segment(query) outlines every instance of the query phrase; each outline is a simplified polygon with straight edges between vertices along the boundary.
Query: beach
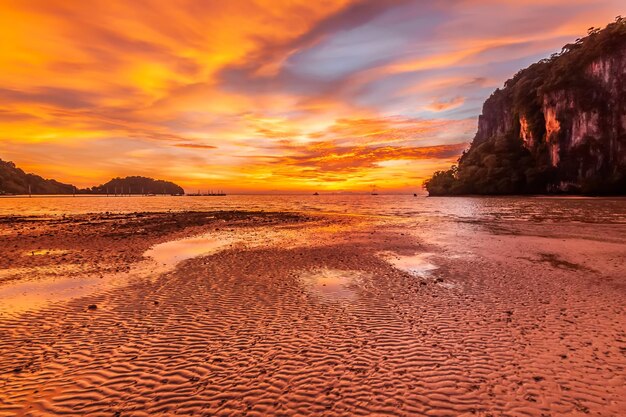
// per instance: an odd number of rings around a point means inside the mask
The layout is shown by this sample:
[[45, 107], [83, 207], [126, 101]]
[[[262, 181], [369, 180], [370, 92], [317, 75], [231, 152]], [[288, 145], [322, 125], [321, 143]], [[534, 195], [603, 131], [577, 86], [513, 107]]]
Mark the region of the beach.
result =
[[[524, 208], [512, 215], [491, 209], [464, 217], [426, 213], [403, 216], [360, 210], [360, 214], [326, 210], [195, 210], [3, 215], [0, 220], [0, 416], [84, 415], [99, 416], [201, 415], [214, 416], [318, 415], [333, 416], [587, 416], [622, 416], [626, 411], [626, 223], [583, 201], [583, 210], [559, 217], [552, 208], [542, 218], [539, 211]], [[624, 206], [624, 199], [603, 204], [609, 214]], [[590, 222], [587, 207], [599, 216]]]

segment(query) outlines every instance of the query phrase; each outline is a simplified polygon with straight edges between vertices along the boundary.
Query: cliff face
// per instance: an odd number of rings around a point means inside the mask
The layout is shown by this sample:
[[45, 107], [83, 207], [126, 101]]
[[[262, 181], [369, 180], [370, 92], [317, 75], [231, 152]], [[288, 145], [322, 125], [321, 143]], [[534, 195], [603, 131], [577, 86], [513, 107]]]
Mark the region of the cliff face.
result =
[[485, 102], [479, 121], [477, 134], [469, 150], [460, 158], [458, 169], [434, 177], [425, 185], [431, 194], [458, 194], [467, 193], [490, 194], [562, 192], [579, 192], [593, 194], [626, 194], [626, 21], [620, 18], [603, 30], [592, 30], [589, 36], [565, 47], [561, 53], [519, 72]]
[[542, 98], [542, 112], [546, 122], [546, 134], [543, 140], [547, 143], [552, 166], [557, 169], [563, 182], [560, 187], [566, 186], [567, 182], [575, 186], [597, 175], [615, 175], [626, 163], [626, 48], [610, 55], [597, 59], [587, 66], [583, 75], [593, 87], [584, 89], [575, 88], [544, 94]]
[[[579, 187], [585, 180], [598, 175], [615, 175], [626, 163], [626, 47], [588, 63], [582, 74], [585, 79], [582, 87], [574, 86], [540, 94], [541, 107], [534, 109], [518, 109], [523, 112], [514, 112], [513, 95], [494, 96], [485, 105], [479, 120], [479, 128], [474, 142], [478, 144], [495, 137], [514, 134], [525, 148], [535, 154], [543, 143], [551, 164], [556, 169], [559, 182], [552, 186], [565, 191]], [[541, 125], [533, 130], [528, 122], [531, 117], [538, 118]]]

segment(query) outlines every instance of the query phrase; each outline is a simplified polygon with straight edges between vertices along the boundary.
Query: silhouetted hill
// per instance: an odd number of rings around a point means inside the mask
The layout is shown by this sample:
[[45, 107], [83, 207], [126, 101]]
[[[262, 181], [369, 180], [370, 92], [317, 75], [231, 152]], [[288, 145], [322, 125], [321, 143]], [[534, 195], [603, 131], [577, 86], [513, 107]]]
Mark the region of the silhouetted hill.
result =
[[174, 183], [167, 181], [138, 176], [131, 176], [124, 178], [115, 178], [104, 184], [91, 188], [90, 192], [97, 194], [112, 194], [116, 193], [133, 194], [184, 194], [184, 189]]
[[37, 175], [26, 173], [22, 170], [16, 167], [14, 163], [4, 161], [0, 159], [0, 194], [29, 194], [29, 184], [32, 194], [71, 194], [74, 190], [74, 186], [69, 184], [64, 184], [52, 179], [45, 179]]
[[588, 36], [564, 47], [562, 51], [519, 72], [485, 102], [479, 121], [478, 131], [468, 151], [464, 152], [457, 167], [436, 173], [424, 184], [430, 195], [556, 193], [613, 194], [626, 194], [626, 20], [619, 17], [604, 29], [590, 29]]
[[[7, 194], [29, 194], [29, 184], [32, 194], [73, 194], [76, 189], [72, 184], [64, 184], [52, 179], [46, 179], [34, 174], [29, 174], [18, 168], [11, 162], [0, 160], [0, 195]], [[125, 178], [115, 178], [104, 184], [92, 188], [76, 190], [78, 194], [106, 194], [108, 189], [109, 194], [184, 194], [184, 189], [172, 182], [137, 176], [130, 176]]]

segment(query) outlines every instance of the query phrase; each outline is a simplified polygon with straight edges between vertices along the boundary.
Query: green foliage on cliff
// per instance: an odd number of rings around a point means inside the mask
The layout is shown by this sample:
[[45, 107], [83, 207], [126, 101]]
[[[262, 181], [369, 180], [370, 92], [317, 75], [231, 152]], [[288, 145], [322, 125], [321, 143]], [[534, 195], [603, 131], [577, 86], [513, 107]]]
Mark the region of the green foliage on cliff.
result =
[[424, 185], [431, 195], [435, 196], [440, 195], [484, 194], [494, 195], [538, 193], [543, 191], [545, 183], [554, 176], [554, 171], [547, 162], [543, 164], [538, 164], [532, 154], [524, 147], [518, 139], [509, 135], [495, 138], [485, 141], [474, 147], [460, 158], [459, 166], [454, 166], [449, 170], [436, 172], [431, 179], [427, 180]]
[[573, 86], [579, 87], [588, 81], [584, 76], [584, 69], [595, 60], [613, 52], [624, 44], [624, 37], [626, 37], [626, 20], [619, 15], [615, 21], [603, 29], [591, 27], [588, 31], [588, 36], [578, 39], [573, 43], [565, 45], [561, 52], [545, 62], [549, 68], [543, 87], [543, 93]]
[[150, 178], [138, 176], [130, 176], [125, 178], [115, 178], [104, 184], [91, 188], [89, 192], [97, 194], [113, 193], [123, 194], [184, 194], [184, 190], [176, 184], [168, 181], [158, 180]]
[[[573, 43], [565, 45], [559, 53], [553, 54], [550, 58], [542, 60], [518, 72], [510, 79], [506, 81], [504, 90], [498, 90], [502, 94], [510, 94], [512, 98], [513, 108], [517, 114], [524, 113], [531, 114], [542, 105], [541, 99], [545, 94], [566, 89], [586, 90], [595, 87], [590, 79], [586, 77], [585, 70], [593, 61], [609, 54], [624, 46], [626, 39], [626, 20], [619, 15], [614, 22], [601, 29], [592, 27], [588, 31], [588, 36], [578, 39]], [[534, 120], [535, 124], [541, 120]]]
[[[572, 191], [590, 194], [626, 194], [626, 163], [607, 147], [608, 137], [620, 121], [609, 117], [608, 93], [589, 76], [586, 70], [594, 61], [626, 49], [626, 19], [620, 17], [603, 29], [590, 28], [587, 36], [563, 47], [561, 52], [521, 70], [505, 83], [503, 89], [497, 89], [484, 104], [479, 130], [470, 148], [460, 158], [457, 165], [446, 171], [439, 171], [423, 184], [430, 195], [497, 194], [528, 194], [552, 192], [564, 184]], [[547, 96], [552, 100], [574, 100], [577, 111], [593, 111], [600, 116], [599, 126], [604, 129], [600, 140], [587, 137], [566, 153], [560, 156], [558, 167], [551, 166], [549, 141], [565, 140], [564, 136], [572, 132], [562, 128], [556, 137], [548, 138], [546, 132], [546, 116], [543, 111]], [[531, 138], [530, 143], [524, 144], [521, 138], [522, 128], [526, 137]], [[571, 118], [567, 113], [572, 111], [565, 104], [562, 117]], [[607, 155], [613, 155], [612, 166], [607, 166]], [[618, 143], [626, 143], [626, 137], [617, 137]], [[617, 108], [623, 104], [612, 105]], [[598, 169], [598, 160], [602, 166]]]
[[68, 184], [64, 184], [54, 180], [49, 179], [45, 179], [37, 175], [24, 173], [24, 171], [16, 167], [14, 163], [4, 161], [0, 159], [0, 195], [5, 194], [29, 194], [29, 185], [32, 194], [70, 194], [74, 192], [74, 187]]

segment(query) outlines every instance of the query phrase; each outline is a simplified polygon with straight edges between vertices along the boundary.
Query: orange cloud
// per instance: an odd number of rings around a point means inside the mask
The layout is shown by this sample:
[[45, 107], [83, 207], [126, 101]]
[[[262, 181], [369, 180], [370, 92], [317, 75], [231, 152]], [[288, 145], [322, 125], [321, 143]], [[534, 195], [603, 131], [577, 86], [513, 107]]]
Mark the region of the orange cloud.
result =
[[462, 97], [458, 96], [447, 100], [435, 100], [426, 107], [428, 109], [432, 111], [439, 112], [456, 108], [462, 105], [466, 100]]
[[320, 172], [350, 172], [359, 171], [363, 168], [375, 168], [380, 167], [379, 163], [389, 161], [401, 160], [448, 159], [457, 156], [467, 147], [467, 143], [460, 143], [449, 145], [443, 145], [423, 147], [370, 147], [366, 146], [354, 147], [340, 147], [327, 143], [316, 143], [311, 146], [302, 149], [295, 155], [275, 159], [273, 163], [280, 165], [293, 165], [307, 168]]
[[216, 149], [216, 146], [199, 144], [191, 143], [178, 143], [174, 145], [173, 146], [181, 148], [198, 149]]

